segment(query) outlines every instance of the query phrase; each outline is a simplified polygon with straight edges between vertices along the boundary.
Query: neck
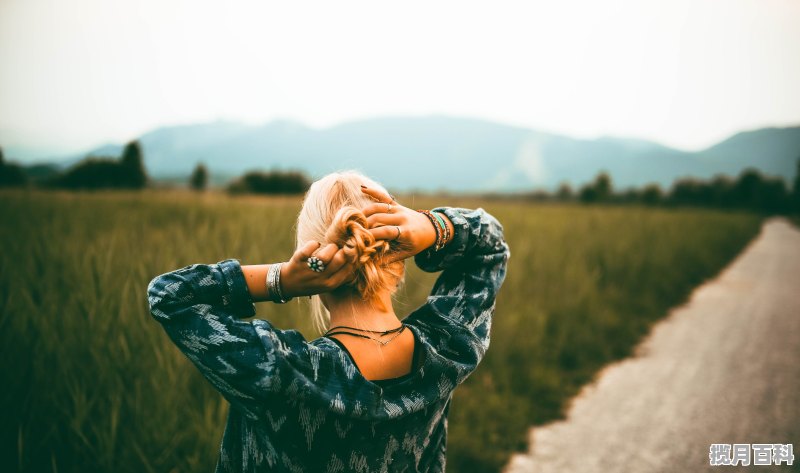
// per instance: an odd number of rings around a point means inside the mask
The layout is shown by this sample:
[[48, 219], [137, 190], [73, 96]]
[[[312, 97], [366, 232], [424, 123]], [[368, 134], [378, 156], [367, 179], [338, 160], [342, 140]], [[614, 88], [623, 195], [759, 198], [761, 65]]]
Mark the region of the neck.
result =
[[331, 295], [325, 298], [325, 304], [330, 314], [330, 327], [345, 326], [370, 330], [383, 331], [398, 327], [400, 323], [392, 307], [390, 295], [387, 291], [379, 296], [379, 300], [384, 304], [385, 310], [380, 309], [377, 304], [366, 301], [357, 296], [349, 295], [338, 297]]

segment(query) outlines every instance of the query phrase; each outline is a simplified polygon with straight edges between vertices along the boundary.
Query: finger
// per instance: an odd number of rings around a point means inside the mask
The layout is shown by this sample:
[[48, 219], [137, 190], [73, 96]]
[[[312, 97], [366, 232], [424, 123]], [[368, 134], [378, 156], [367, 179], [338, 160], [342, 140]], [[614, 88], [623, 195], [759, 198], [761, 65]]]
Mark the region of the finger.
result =
[[400, 228], [400, 235], [402, 235], [402, 227], [394, 225], [387, 226], [383, 226], [369, 229], [370, 232], [376, 240], [382, 240], [393, 241], [398, 238], [398, 228]]
[[371, 228], [388, 225], [400, 225], [406, 220], [404, 216], [397, 214], [374, 214], [366, 218], [367, 220], [368, 228]]
[[295, 262], [299, 262], [307, 259], [319, 248], [321, 244], [315, 241], [308, 241], [302, 246], [293, 254], [292, 258]]
[[333, 258], [336, 253], [339, 249], [335, 243], [329, 243], [315, 252], [315, 256], [320, 259], [323, 263], [327, 265]]
[[399, 204], [391, 204], [391, 208], [387, 206], [387, 203], [380, 202], [382, 203], [376, 203], [370, 204], [362, 208], [362, 212], [368, 217], [375, 214], [382, 213], [393, 213], [397, 211], [397, 207], [399, 207]]
[[343, 284], [351, 282], [355, 279], [356, 271], [356, 267], [353, 263], [356, 261], [357, 255], [356, 251], [351, 248], [342, 248], [344, 249], [333, 258], [337, 265], [332, 268], [336, 271], [330, 275], [331, 281], [337, 287]]
[[388, 202], [390, 203], [394, 201], [391, 195], [384, 191], [380, 189], [376, 189], [368, 187], [362, 185], [361, 188], [364, 193], [372, 197], [380, 202]]
[[345, 246], [335, 255], [331, 263], [329, 266], [333, 272], [337, 271], [344, 266], [352, 266], [357, 259], [358, 255], [356, 249], [353, 247]]
[[346, 252], [347, 248], [342, 248], [334, 255], [327, 266], [327, 271], [331, 274], [335, 273], [338, 271], [348, 263], [348, 257]]
[[357, 250], [353, 247], [349, 247], [344, 249], [346, 258], [347, 258], [346, 271], [339, 271], [345, 274], [345, 277], [342, 283], [350, 283], [356, 279], [356, 268], [355, 264], [358, 258], [358, 254]]

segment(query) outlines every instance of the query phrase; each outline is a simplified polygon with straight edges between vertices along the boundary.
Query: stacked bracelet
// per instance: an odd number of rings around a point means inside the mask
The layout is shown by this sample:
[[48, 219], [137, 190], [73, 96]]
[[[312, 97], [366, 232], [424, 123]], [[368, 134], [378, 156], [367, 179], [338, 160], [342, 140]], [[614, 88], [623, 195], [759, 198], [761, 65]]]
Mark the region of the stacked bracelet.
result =
[[450, 239], [450, 232], [443, 218], [438, 213], [425, 210], [417, 210], [427, 217], [433, 225], [436, 232], [436, 241], [434, 245], [434, 250], [437, 251], [441, 250]]
[[431, 212], [436, 218], [440, 225], [443, 231], [443, 237], [442, 248], [450, 239], [450, 233], [449, 229], [440, 213], [436, 212]]
[[266, 279], [267, 297], [270, 301], [281, 304], [286, 303], [293, 298], [284, 298], [281, 288], [280, 281], [280, 274], [282, 263], [270, 264]]

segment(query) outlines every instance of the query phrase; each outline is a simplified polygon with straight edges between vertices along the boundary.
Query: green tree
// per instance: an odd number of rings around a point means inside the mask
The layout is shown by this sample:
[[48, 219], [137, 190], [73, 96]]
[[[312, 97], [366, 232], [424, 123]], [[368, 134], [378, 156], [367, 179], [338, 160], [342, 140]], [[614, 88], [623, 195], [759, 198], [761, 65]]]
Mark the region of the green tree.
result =
[[663, 192], [658, 184], [653, 183], [646, 186], [643, 190], [640, 197], [642, 202], [648, 205], [654, 205], [659, 204], [662, 200], [663, 196]]
[[719, 207], [730, 207], [734, 205], [733, 196], [734, 181], [730, 177], [722, 175], [716, 175], [709, 184], [710, 204]]
[[297, 194], [304, 193], [310, 186], [310, 180], [306, 175], [298, 171], [282, 171], [274, 170], [269, 172], [253, 171], [247, 173], [228, 187], [229, 192], [236, 193], [290, 194]]
[[51, 186], [72, 189], [140, 189], [145, 187], [148, 179], [144, 168], [141, 147], [137, 141], [131, 141], [124, 149], [120, 160], [110, 157], [88, 157], [64, 172], [48, 180], [46, 184]]
[[[715, 187], [708, 182], [689, 177], [679, 179], [674, 181], [668, 198], [668, 203], [678, 205], [703, 206], [710, 206], [714, 204]], [[730, 202], [729, 192], [723, 197]], [[725, 190], [721, 186], [720, 190]]]
[[793, 185], [792, 192], [793, 210], [796, 212], [800, 212], [800, 158], [798, 158], [796, 170], [796, 174]]
[[135, 140], [130, 142], [125, 146], [122, 157], [121, 162], [124, 178], [124, 187], [128, 187], [138, 189], [145, 187], [148, 180], [143, 161], [141, 147], [138, 141]]
[[571, 187], [568, 182], [562, 182], [559, 186], [556, 192], [556, 196], [558, 200], [563, 201], [569, 201], [573, 199], [574, 195], [573, 191]]
[[88, 157], [63, 172], [46, 181], [46, 185], [56, 187], [70, 189], [109, 189], [129, 187], [128, 182], [129, 177], [127, 173], [116, 159], [109, 157]]
[[598, 200], [603, 201], [609, 200], [612, 195], [613, 190], [612, 183], [610, 175], [606, 172], [601, 172], [595, 180], [594, 185], [596, 192], [597, 192]]
[[742, 172], [735, 183], [733, 189], [733, 197], [738, 204], [742, 207], [773, 213], [787, 210], [786, 206], [788, 194], [786, 189], [785, 180], [778, 178], [771, 178], [763, 176], [758, 170], [750, 168]]
[[206, 189], [208, 182], [208, 172], [203, 163], [199, 163], [195, 168], [190, 177], [189, 184], [191, 189], [198, 191], [203, 191]]
[[611, 178], [607, 172], [604, 171], [599, 174], [592, 183], [588, 184], [581, 188], [579, 198], [580, 196], [581, 201], [588, 203], [609, 201], [612, 197], [613, 189]]
[[14, 164], [7, 164], [4, 159], [2, 148], [0, 148], [0, 187], [5, 187], [24, 186], [27, 182], [27, 177], [21, 166]]

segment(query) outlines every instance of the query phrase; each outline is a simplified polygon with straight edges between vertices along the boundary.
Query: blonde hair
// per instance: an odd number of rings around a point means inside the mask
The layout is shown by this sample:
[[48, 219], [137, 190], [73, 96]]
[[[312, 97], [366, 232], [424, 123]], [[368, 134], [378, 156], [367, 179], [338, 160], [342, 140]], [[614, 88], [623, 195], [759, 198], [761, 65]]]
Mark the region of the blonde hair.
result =
[[[361, 209], [375, 201], [361, 190], [361, 185], [386, 191], [381, 185], [356, 171], [342, 171], [329, 174], [314, 182], [306, 194], [297, 221], [297, 249], [311, 240], [320, 242], [323, 246], [329, 243], [336, 243], [340, 248], [346, 245], [354, 248], [357, 254], [355, 279], [335, 292], [349, 290], [382, 309], [386, 309], [377, 296], [387, 289], [393, 294], [404, 279], [405, 264], [401, 261], [387, 263], [385, 256], [391, 245], [385, 240], [376, 240], [367, 229], [367, 220]], [[326, 330], [330, 322], [330, 315], [319, 296], [311, 296], [311, 311], [315, 327], [322, 331]]]

